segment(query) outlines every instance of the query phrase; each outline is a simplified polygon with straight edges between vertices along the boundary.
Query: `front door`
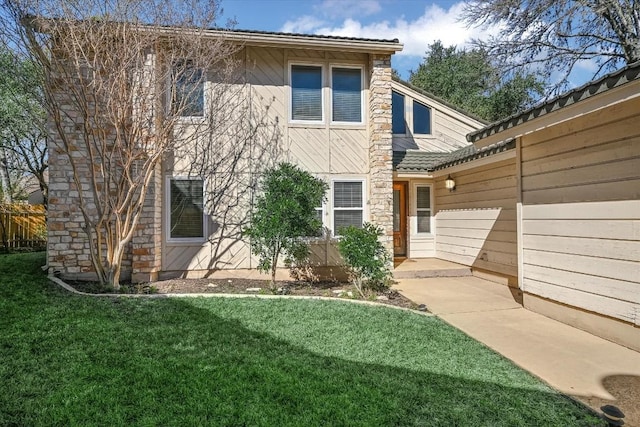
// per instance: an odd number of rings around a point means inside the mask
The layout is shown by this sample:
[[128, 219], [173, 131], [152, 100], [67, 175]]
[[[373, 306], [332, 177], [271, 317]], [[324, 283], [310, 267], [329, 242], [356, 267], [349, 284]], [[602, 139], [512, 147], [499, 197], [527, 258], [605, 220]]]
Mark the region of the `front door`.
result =
[[394, 257], [403, 257], [407, 255], [407, 205], [406, 201], [407, 183], [393, 183], [393, 221], [394, 243]]

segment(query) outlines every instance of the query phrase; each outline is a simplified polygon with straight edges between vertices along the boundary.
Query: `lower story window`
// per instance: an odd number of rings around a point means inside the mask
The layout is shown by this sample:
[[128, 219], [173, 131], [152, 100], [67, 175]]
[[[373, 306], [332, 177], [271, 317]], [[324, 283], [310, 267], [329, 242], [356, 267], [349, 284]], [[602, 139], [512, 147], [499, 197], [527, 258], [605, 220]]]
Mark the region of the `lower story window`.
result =
[[333, 186], [333, 227], [335, 235], [340, 235], [343, 228], [350, 226], [361, 228], [363, 224], [364, 212], [363, 181], [334, 181]]
[[203, 179], [170, 179], [169, 192], [170, 210], [169, 227], [170, 225], [169, 236], [172, 239], [200, 239], [204, 238], [204, 216], [203, 193]]
[[431, 203], [430, 186], [417, 186], [416, 189], [417, 222], [417, 233], [431, 233]]

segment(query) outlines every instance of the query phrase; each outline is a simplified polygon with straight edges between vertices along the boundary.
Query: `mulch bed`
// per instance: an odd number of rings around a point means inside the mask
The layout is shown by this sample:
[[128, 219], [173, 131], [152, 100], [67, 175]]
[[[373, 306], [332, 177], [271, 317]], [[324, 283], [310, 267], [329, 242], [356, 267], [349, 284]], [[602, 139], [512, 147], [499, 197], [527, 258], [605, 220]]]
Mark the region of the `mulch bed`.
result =
[[183, 279], [179, 278], [142, 284], [123, 284], [118, 292], [94, 282], [86, 282], [74, 281], [68, 283], [79, 291], [90, 293], [117, 293], [150, 294], [190, 293], [235, 294], [317, 296], [341, 299], [351, 299], [372, 301], [405, 308], [418, 309], [418, 305], [400, 294], [395, 290], [391, 289], [384, 292], [370, 293], [364, 298], [360, 295], [355, 287], [347, 283], [333, 282], [315, 282], [285, 281], [276, 282], [277, 289], [272, 289], [269, 281], [263, 280], [237, 279], [213, 279], [209, 278], [197, 279]]

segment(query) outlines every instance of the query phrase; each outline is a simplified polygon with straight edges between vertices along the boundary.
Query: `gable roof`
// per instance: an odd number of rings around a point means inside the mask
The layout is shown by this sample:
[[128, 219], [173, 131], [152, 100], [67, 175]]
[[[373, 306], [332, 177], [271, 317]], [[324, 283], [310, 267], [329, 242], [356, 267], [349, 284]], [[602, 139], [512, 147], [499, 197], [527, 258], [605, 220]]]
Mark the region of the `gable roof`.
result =
[[453, 166], [490, 156], [516, 148], [516, 143], [515, 139], [510, 139], [505, 141], [485, 147], [479, 148], [472, 144], [464, 147], [452, 152], [446, 153], [439, 152], [411, 151], [402, 152], [398, 151], [393, 151], [393, 169], [397, 172], [432, 172], [444, 169]]
[[477, 131], [472, 132], [467, 135], [467, 140], [474, 143], [490, 136], [567, 107], [618, 87], [640, 79], [640, 60], [623, 68], [558, 96], [548, 101], [539, 104], [521, 113], [510, 116], [502, 120], [493, 123]]

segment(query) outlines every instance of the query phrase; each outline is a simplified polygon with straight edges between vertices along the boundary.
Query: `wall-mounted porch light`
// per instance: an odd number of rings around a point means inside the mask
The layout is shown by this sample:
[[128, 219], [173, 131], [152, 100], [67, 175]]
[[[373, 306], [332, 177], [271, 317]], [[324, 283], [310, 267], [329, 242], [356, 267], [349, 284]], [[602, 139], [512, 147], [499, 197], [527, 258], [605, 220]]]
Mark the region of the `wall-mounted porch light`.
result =
[[455, 190], [455, 182], [453, 178], [449, 175], [445, 181], [445, 187], [451, 192]]

